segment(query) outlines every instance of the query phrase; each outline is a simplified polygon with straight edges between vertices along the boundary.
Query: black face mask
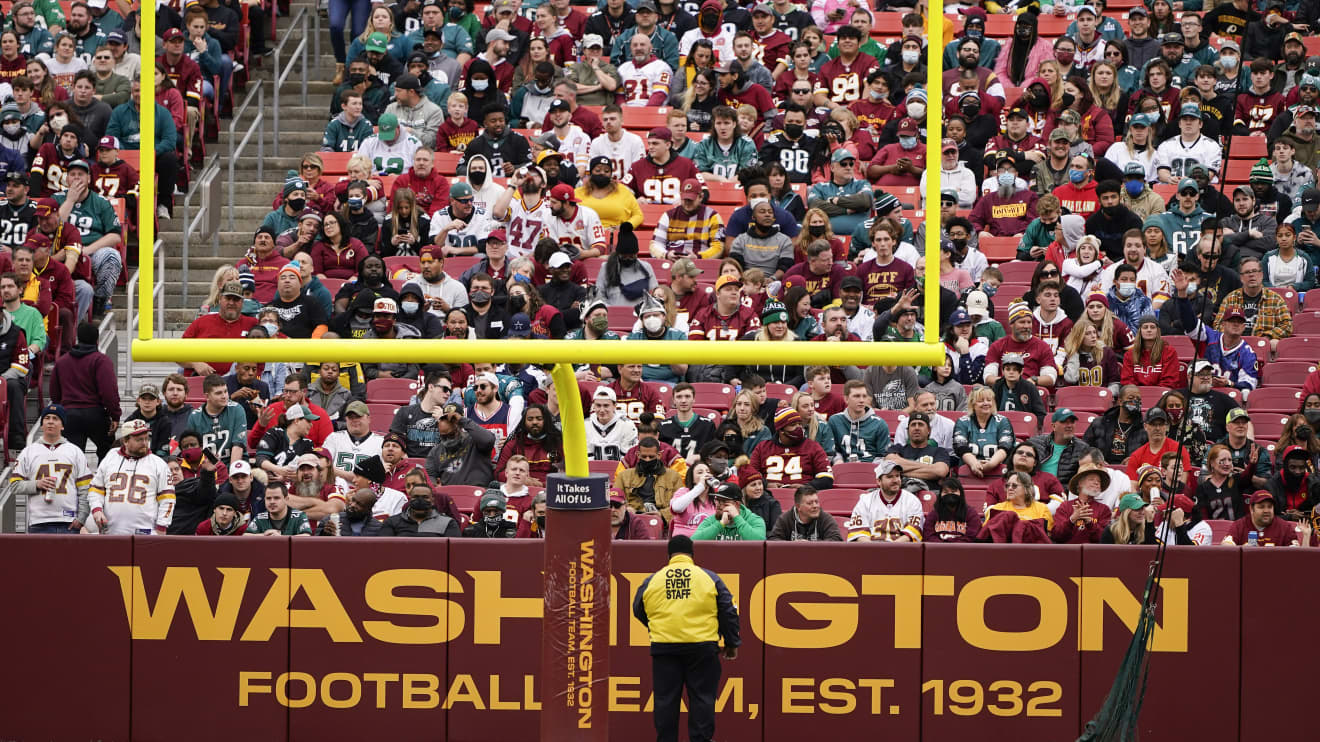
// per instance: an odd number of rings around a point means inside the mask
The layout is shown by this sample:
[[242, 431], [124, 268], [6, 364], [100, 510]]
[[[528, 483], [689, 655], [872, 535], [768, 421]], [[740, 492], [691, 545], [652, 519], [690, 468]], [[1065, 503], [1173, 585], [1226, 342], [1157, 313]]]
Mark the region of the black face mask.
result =
[[1029, 26], [1023, 25], [1019, 25], [1015, 27], [1014, 34], [1016, 38], [1026, 40], [1031, 38], [1032, 30]]
[[813, 237], [821, 237], [825, 235], [826, 231], [825, 225], [812, 225], [808, 227], [808, 234]]
[[979, 104], [973, 103], [969, 103], [962, 106], [960, 110], [966, 116], [971, 117], [976, 115], [980, 112], [980, 108]]
[[632, 256], [625, 257], [621, 255], [618, 259], [619, 267], [633, 267], [637, 262], [637, 258]]
[[1285, 484], [1290, 488], [1294, 488], [1302, 484], [1305, 478], [1305, 474], [1297, 475], [1285, 468], [1282, 473]]
[[468, 171], [468, 177], [470, 184], [477, 187], [481, 187], [486, 180], [487, 172], [485, 171]]
[[544, 532], [545, 526], [546, 516], [536, 516], [536, 522], [538, 531]]
[[1294, 431], [1294, 436], [1298, 441], [1308, 441], [1312, 434], [1312, 430], [1307, 426], [1299, 426]]
[[1044, 93], [1039, 93], [1033, 92], [1030, 96], [1030, 102], [1033, 107], [1038, 108], [1043, 108], [1048, 104], [1049, 100], [1048, 95]]
[[951, 510], [955, 508], [959, 505], [961, 499], [959, 495], [955, 493], [941, 495], [939, 499], [941, 506], [947, 510]]
[[1070, 107], [1076, 100], [1076, 97], [1070, 93], [1064, 93], [1061, 98], [1061, 102], [1064, 108]]
[[594, 173], [590, 175], [590, 182], [594, 189], [602, 189], [608, 186], [612, 182], [612, 177], [607, 174], [598, 174]]
[[286, 201], [287, 205], [295, 212], [301, 212], [304, 208], [306, 204], [306, 199], [300, 198], [291, 198]]
[[658, 458], [653, 460], [639, 461], [636, 468], [639, 474], [646, 476], [657, 476], [663, 472], [664, 465]]
[[804, 129], [803, 125], [799, 124], [784, 124], [784, 132], [792, 139], [796, 139], [802, 136]]
[[526, 306], [526, 298], [519, 295], [509, 296], [508, 303], [508, 307], [511, 312], [516, 314], [523, 311]]
[[434, 506], [430, 499], [418, 496], [410, 499], [409, 504], [409, 509], [413, 512], [422, 515], [429, 513], [433, 510]]
[[349, 85], [354, 86], [361, 85], [366, 79], [366, 75], [362, 73], [351, 73], [349, 76]]
[[349, 521], [355, 523], [365, 521], [369, 515], [369, 510], [360, 510], [346, 509], [344, 512], [344, 517]]

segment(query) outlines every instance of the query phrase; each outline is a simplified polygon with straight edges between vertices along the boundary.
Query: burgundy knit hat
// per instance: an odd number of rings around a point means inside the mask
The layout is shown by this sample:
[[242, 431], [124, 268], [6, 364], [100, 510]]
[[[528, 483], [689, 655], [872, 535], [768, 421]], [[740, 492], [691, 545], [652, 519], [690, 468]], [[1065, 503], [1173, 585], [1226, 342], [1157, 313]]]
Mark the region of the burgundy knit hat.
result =
[[1093, 302], [1100, 302], [1107, 310], [1109, 307], [1109, 303], [1105, 294], [1100, 292], [1092, 292], [1087, 296], [1086, 303], [1088, 305]]

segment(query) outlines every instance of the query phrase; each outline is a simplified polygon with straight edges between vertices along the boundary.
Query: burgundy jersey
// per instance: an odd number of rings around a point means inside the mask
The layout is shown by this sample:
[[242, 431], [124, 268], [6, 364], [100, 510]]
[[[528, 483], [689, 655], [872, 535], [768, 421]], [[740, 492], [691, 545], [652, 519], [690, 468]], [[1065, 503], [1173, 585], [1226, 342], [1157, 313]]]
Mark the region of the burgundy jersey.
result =
[[886, 100], [874, 101], [863, 99], [859, 99], [849, 104], [848, 109], [858, 118], [861, 128], [868, 129], [874, 138], [878, 138], [883, 131], [885, 126], [895, 115], [896, 107]]
[[681, 327], [693, 318], [701, 308], [711, 305], [713, 301], [713, 293], [708, 293], [700, 287], [696, 287], [693, 291], [678, 298], [677, 305], [678, 305], [677, 320], [675, 324]]
[[173, 64], [169, 62], [166, 54], [162, 54], [158, 58], [166, 73], [184, 97], [186, 105], [200, 108], [202, 99], [202, 86], [203, 78], [199, 65], [186, 54], [182, 54], [177, 62]]
[[818, 477], [832, 477], [832, 471], [828, 457], [819, 443], [808, 438], [795, 446], [787, 446], [774, 439], [759, 442], [752, 453], [749, 465], [762, 474], [766, 488], [792, 487], [805, 484]]
[[1268, 93], [1262, 96], [1250, 90], [1237, 94], [1235, 105], [1234, 116], [1234, 125], [1245, 125], [1251, 135], [1262, 134], [1268, 129], [1275, 118], [1282, 113], [1284, 106], [1284, 100], [1282, 95], [1275, 93]]
[[680, 187], [683, 180], [694, 178], [704, 182], [691, 159], [679, 156], [672, 157], [665, 165], [658, 165], [648, 156], [640, 159], [633, 163], [631, 170], [632, 179], [631, 186], [639, 200], [648, 203], [678, 204]]
[[783, 279], [783, 290], [786, 291], [797, 284], [805, 287], [809, 295], [813, 295], [822, 290], [829, 290], [832, 296], [837, 298], [840, 284], [845, 277], [852, 274], [845, 265], [834, 261], [828, 274], [818, 275], [809, 270], [806, 263], [799, 263], [791, 268], [785, 275]]
[[118, 160], [110, 166], [102, 166], [99, 162], [92, 165], [91, 176], [91, 186], [92, 190], [107, 199], [137, 197], [139, 186], [138, 173], [132, 166], [122, 160]]
[[665, 415], [665, 410], [660, 396], [652, 384], [645, 382], [640, 382], [630, 390], [624, 390], [620, 380], [616, 379], [608, 387], [616, 393], [616, 411], [621, 415], [626, 417], [635, 424], [640, 421], [640, 415], [644, 412], [651, 412], [659, 419], [663, 419]]
[[834, 103], [843, 106], [860, 99], [865, 85], [865, 79], [877, 62], [875, 58], [861, 51], [850, 64], [838, 58], [826, 62], [819, 70], [820, 86]]
[[[1003, 150], [1023, 154], [1034, 151], [1044, 153], [1046, 149], [1046, 141], [1040, 137], [1029, 133], [1021, 140], [1015, 142], [1005, 134], [998, 134], [989, 141], [985, 151], [989, 153]], [[987, 162], [992, 158], [986, 157]]]
[[[52, 239], [51, 255], [55, 256], [62, 250], [68, 248], [81, 252], [83, 245], [80, 231], [72, 224], [64, 222], [57, 227], [55, 233], [46, 235]], [[80, 278], [91, 283], [91, 267], [89, 258], [83, 253], [79, 259], [72, 274], [72, 278]], [[63, 260], [58, 261], [63, 265]]]
[[66, 155], [55, 143], [47, 142], [40, 147], [33, 161], [30, 173], [31, 186], [30, 195], [34, 200], [50, 196], [67, 189], [67, 170], [69, 163], [82, 158], [81, 151], [77, 147], [72, 154]]
[[698, 310], [695, 316], [691, 318], [688, 335], [689, 340], [737, 340], [746, 332], [760, 329], [760, 319], [750, 308], [740, 305], [734, 314], [726, 316], [720, 314], [716, 303], [711, 303]]
[[793, 40], [785, 33], [776, 29], [764, 36], [754, 34], [755, 48], [753, 56], [765, 66], [772, 73], [780, 61], [791, 66], [789, 51]]
[[480, 129], [479, 125], [473, 120], [468, 118], [460, 125], [455, 125], [451, 118], [446, 118], [439, 127], [436, 140], [436, 152], [449, 152], [454, 151], [463, 152], [478, 133]]
[[880, 299], [898, 296], [903, 291], [915, 287], [915, 276], [912, 266], [894, 257], [889, 264], [880, 267], [873, 258], [865, 262], [857, 268], [857, 273], [862, 279], [864, 286], [864, 303], [872, 304]]

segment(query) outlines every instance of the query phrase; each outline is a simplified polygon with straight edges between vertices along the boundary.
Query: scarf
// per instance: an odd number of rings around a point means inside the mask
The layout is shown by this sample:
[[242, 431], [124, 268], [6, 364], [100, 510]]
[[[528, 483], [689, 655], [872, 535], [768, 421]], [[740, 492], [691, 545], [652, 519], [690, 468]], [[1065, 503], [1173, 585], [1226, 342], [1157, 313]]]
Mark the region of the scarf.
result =
[[214, 535], [223, 536], [233, 535], [237, 530], [247, 522], [247, 516], [242, 513], [238, 513], [229, 527], [222, 527], [217, 521], [213, 513], [210, 519], [211, 528]]

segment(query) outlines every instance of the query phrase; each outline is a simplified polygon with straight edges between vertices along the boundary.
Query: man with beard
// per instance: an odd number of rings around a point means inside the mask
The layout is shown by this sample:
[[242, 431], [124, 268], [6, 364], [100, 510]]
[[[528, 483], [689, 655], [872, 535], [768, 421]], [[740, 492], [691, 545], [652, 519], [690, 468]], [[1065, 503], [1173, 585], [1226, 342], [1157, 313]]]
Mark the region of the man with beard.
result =
[[1035, 192], [1027, 188], [1020, 188], [1015, 158], [1010, 151], [1004, 150], [994, 154], [994, 165], [996, 173], [995, 190], [981, 194], [970, 214], [971, 222], [979, 237], [1004, 237], [1024, 234], [1027, 228], [1036, 217], [1036, 203], [1039, 197]]
[[[806, 111], [803, 106], [790, 101], [784, 107], [782, 127], [768, 135], [759, 155], [760, 162], [769, 163], [777, 163], [784, 167], [791, 183], [810, 183], [811, 159], [819, 147], [819, 141], [817, 137], [805, 133]], [[795, 81], [794, 88], [805, 83]]]
[[1114, 405], [1100, 416], [1092, 420], [1082, 437], [1083, 442], [1101, 451], [1107, 464], [1121, 466], [1146, 440], [1142, 419], [1142, 400], [1141, 389], [1134, 385], [1125, 385], [1120, 388]]
[[36, 228], [37, 218], [34, 202], [28, 198], [28, 174], [21, 170], [10, 170], [5, 177], [5, 201], [0, 206], [0, 246], [7, 247], [11, 250], [23, 244], [29, 232]]
[[370, 516], [377, 499], [376, 495], [371, 489], [358, 489], [348, 494], [346, 506], [337, 522], [331, 518], [323, 519], [319, 524], [321, 536], [374, 536], [382, 523]]
[[[664, 66], [663, 70], [657, 68], [657, 72], [664, 72], [664, 86], [667, 91], [669, 77], [679, 65], [678, 41], [670, 31], [658, 25], [659, 18], [658, 9], [653, 0], [642, 0], [634, 10], [635, 27], [623, 30], [612, 42], [609, 61], [616, 65], [625, 87], [624, 94], [632, 100], [642, 92], [647, 92], [642, 98], [659, 91], [653, 86], [649, 91], [639, 91], [635, 94], [624, 69], [631, 64], [635, 66], [635, 70], [639, 72], [648, 61], [660, 61]], [[648, 41], [643, 52], [634, 40], [641, 36]], [[652, 83], [660, 78], [648, 75]], [[663, 98], [658, 105], [665, 103]]]
[[550, 206], [544, 195], [546, 179], [544, 171], [540, 167], [532, 166], [518, 170], [509, 177], [507, 187], [496, 200], [492, 208], [491, 216], [495, 220], [506, 224], [509, 248], [508, 259], [513, 260], [532, 254], [545, 226], [551, 217]]
[[1057, 377], [1057, 368], [1053, 359], [1054, 354], [1049, 345], [1032, 334], [1033, 314], [1025, 303], [1017, 303], [1009, 307], [1009, 335], [993, 342], [987, 352], [984, 381], [992, 386], [1000, 376], [1000, 359], [1005, 354], [1019, 354], [1024, 361], [1023, 374], [1038, 387], [1054, 387]]
[[1230, 527], [1227, 535], [1222, 543], [1226, 545], [1250, 545], [1249, 532], [1257, 535], [1255, 544], [1259, 546], [1296, 546], [1311, 547], [1312, 529], [1310, 523], [1310, 513], [1305, 513], [1299, 524], [1277, 517], [1276, 510], [1278, 509], [1276, 497], [1268, 491], [1260, 490], [1248, 497], [1249, 514], [1235, 521]]
[[599, 217], [594, 210], [581, 204], [571, 186], [561, 183], [552, 188], [547, 200], [549, 216], [544, 223], [542, 235], [553, 239], [562, 251], [567, 252], [570, 258], [581, 260], [599, 257], [607, 251], [606, 234]]
[[[457, 169], [460, 175], [466, 173], [466, 164], [474, 155], [481, 155], [487, 158], [493, 169], [507, 177], [513, 176], [518, 169], [531, 164], [531, 152], [527, 141], [522, 135], [506, 128], [507, 113], [503, 107], [497, 103], [488, 105], [481, 113], [481, 121], [483, 125], [483, 134], [473, 139], [464, 151], [464, 159]], [[492, 210], [497, 217], [503, 212], [498, 206]]]
[[337, 489], [334, 483], [324, 481], [319, 459], [315, 454], [308, 453], [299, 456], [296, 462], [296, 473], [292, 482], [286, 484], [288, 491], [288, 504], [290, 508], [300, 511], [312, 521], [325, 519], [334, 514], [345, 510], [347, 503], [345, 494]]
[[472, 398], [468, 403], [466, 417], [484, 429], [493, 433], [496, 439], [495, 448], [498, 451], [512, 428], [521, 417], [524, 401], [520, 394], [508, 395], [507, 403], [500, 399], [500, 381], [494, 373], [487, 372], [478, 374], [473, 381]]
[[659, 540], [664, 532], [664, 521], [658, 514], [640, 514], [627, 507], [626, 498], [621, 491], [612, 488], [609, 495], [610, 509], [610, 521], [614, 540]]
[[76, 50], [78, 55], [87, 58], [106, 41], [106, 35], [92, 19], [90, 8], [86, 2], [75, 2], [71, 6], [67, 16], [67, 32], [73, 36], [76, 43]]
[[1298, 81], [1295, 95], [1289, 95], [1286, 99], [1295, 101], [1279, 113], [1270, 124], [1267, 136], [1267, 142], [1272, 146], [1275, 141], [1291, 127], [1294, 122], [1297, 111], [1304, 107], [1314, 110], [1320, 105], [1320, 75], [1310, 74], [1302, 74]]
[[468, 302], [467, 290], [459, 280], [450, 277], [444, 272], [445, 258], [444, 248], [434, 245], [429, 245], [421, 249], [420, 258], [421, 276], [412, 281], [423, 290], [425, 300], [431, 313], [442, 317], [452, 308], [465, 306]]
[[288, 263], [278, 273], [276, 297], [267, 305], [276, 309], [280, 318], [281, 332], [291, 338], [316, 338], [326, 331], [328, 319], [320, 303], [303, 292], [302, 277], [297, 263]]
[[407, 508], [401, 513], [388, 517], [373, 535], [380, 536], [415, 537], [456, 537], [460, 536], [459, 523], [436, 509], [432, 489], [426, 485], [417, 485], [410, 490]]
[[[256, 318], [240, 314], [243, 301], [242, 287], [238, 281], [228, 281], [222, 286], [218, 311], [198, 317], [184, 331], [183, 338], [224, 338], [233, 339], [245, 337], [248, 331], [259, 322]], [[183, 366], [197, 375], [204, 376], [213, 373], [226, 374], [232, 366], [231, 362], [216, 361], [212, 363], [200, 362], [181, 362]]]
[[529, 405], [523, 414], [521, 421], [504, 442], [495, 465], [498, 481], [507, 482], [506, 464], [515, 455], [526, 457], [532, 482], [543, 487], [549, 474], [564, 470], [564, 458], [562, 438], [553, 421], [552, 414], [544, 404], [533, 403]]
[[957, 48], [957, 66], [944, 71], [942, 79], [943, 89], [946, 95], [954, 84], [958, 83], [961, 71], [966, 70], [974, 71], [977, 79], [976, 91], [983, 97], [987, 95], [998, 99], [1001, 105], [1006, 96], [1002, 85], [992, 69], [980, 65], [982, 40], [968, 36], [960, 41]]
[[878, 463], [874, 470], [877, 487], [862, 493], [845, 528], [848, 534], [847, 541], [919, 542], [922, 538], [924, 515], [921, 502], [914, 494], [903, 490], [904, 466], [896, 461], [887, 459]]
[[436, 443], [426, 456], [425, 465], [428, 476], [440, 485], [488, 482], [493, 479], [493, 452], [497, 436], [464, 416], [463, 408], [458, 404], [448, 403], [441, 408], [435, 423]]
[[[174, 516], [175, 496], [168, 465], [163, 460], [150, 452], [150, 427], [145, 421], [130, 420], [121, 427], [122, 446], [109, 452], [101, 462], [90, 483], [88, 497], [94, 527], [112, 535], [164, 535], [167, 531]], [[123, 476], [131, 472], [131, 480]]]

